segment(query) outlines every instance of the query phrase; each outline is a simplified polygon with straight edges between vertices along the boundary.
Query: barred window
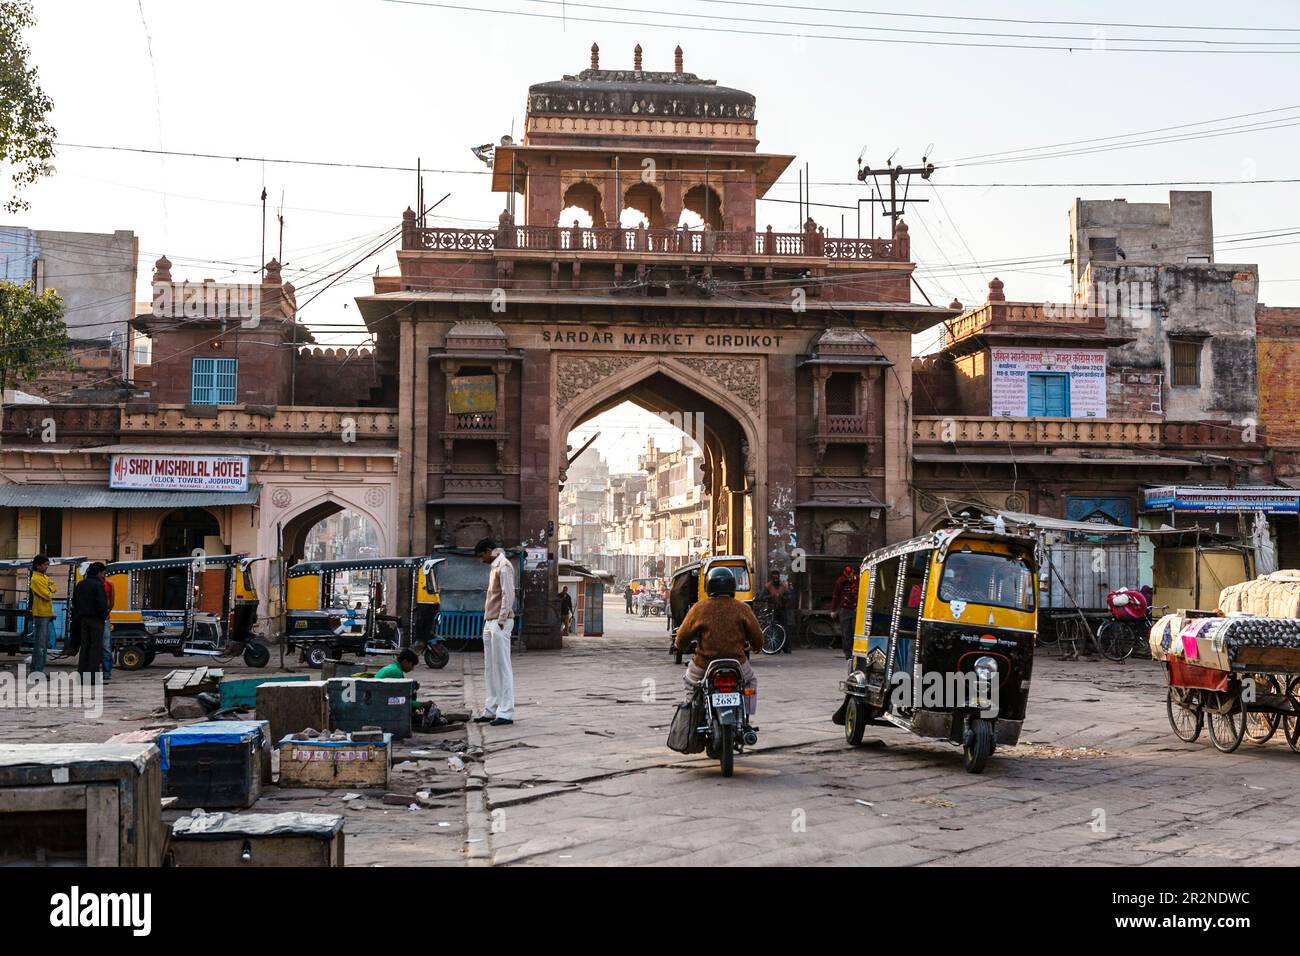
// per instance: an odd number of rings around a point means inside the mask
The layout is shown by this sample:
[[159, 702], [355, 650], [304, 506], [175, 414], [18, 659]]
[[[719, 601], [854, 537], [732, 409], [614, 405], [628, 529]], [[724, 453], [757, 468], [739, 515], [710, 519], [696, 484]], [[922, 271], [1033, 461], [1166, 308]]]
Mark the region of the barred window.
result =
[[1172, 340], [1170, 344], [1171, 360], [1171, 371], [1170, 375], [1171, 385], [1175, 387], [1195, 387], [1200, 385], [1201, 342]]
[[192, 364], [192, 381], [191, 400], [192, 404], [234, 404], [236, 400], [236, 392], [238, 369], [238, 360], [230, 358], [194, 358]]

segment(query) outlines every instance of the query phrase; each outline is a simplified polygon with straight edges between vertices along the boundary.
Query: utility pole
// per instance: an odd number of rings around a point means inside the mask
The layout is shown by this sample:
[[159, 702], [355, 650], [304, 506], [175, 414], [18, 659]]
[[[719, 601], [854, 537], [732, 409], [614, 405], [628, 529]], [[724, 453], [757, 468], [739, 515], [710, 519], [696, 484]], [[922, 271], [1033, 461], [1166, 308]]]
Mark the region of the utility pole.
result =
[[[918, 174], [927, 182], [934, 171], [934, 165], [928, 162], [926, 157], [922, 157], [921, 165], [912, 167], [893, 165], [891, 161], [887, 161], [886, 167], [877, 169], [859, 166], [857, 177], [860, 182], [866, 183], [869, 176], [876, 185], [875, 196], [862, 202], [871, 202], [874, 211], [876, 201], [880, 203], [885, 214], [890, 220], [890, 235], [892, 236], [899, 218], [903, 215], [907, 203], [911, 177]], [[880, 185], [879, 176], [889, 176], [889, 196], [887, 208]], [[898, 194], [899, 180], [905, 177], [901, 199]], [[911, 202], [929, 202], [925, 199], [912, 199]]]

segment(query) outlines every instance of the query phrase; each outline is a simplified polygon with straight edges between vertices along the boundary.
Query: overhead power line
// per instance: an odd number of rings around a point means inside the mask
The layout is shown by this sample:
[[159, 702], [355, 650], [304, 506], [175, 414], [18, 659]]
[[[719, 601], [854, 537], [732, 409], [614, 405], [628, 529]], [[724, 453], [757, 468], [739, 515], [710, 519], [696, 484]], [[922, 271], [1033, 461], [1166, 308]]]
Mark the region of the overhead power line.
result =
[[820, 39], [864, 43], [998, 49], [1011, 49], [1065, 52], [1261, 55], [1294, 55], [1300, 53], [1300, 49], [1279, 50], [1223, 48], [1199, 49], [1117, 46], [1113, 40], [1099, 44], [1092, 37], [1076, 45], [1013, 43], [991, 43], [974, 41], [907, 39], [895, 37], [869, 37], [799, 32], [761, 30], [731, 27], [693, 25], [676, 22], [655, 22], [636, 20], [572, 16], [566, 11], [559, 14], [540, 13], [518, 10], [504, 10], [416, 0], [384, 0], [390, 3], [459, 11], [562, 21], [645, 27], [655, 29], [798, 39]]

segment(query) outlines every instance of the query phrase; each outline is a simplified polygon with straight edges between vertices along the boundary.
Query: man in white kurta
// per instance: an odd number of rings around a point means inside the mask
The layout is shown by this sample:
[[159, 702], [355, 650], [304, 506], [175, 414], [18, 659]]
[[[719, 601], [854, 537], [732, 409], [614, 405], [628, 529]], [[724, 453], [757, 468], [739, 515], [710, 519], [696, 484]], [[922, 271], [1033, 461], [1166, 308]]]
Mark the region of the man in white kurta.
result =
[[475, 546], [475, 557], [490, 565], [485, 602], [483, 640], [486, 697], [483, 713], [474, 720], [496, 726], [513, 724], [514, 692], [511, 659], [511, 637], [514, 625], [515, 574], [513, 565], [503, 550], [491, 539], [483, 539]]

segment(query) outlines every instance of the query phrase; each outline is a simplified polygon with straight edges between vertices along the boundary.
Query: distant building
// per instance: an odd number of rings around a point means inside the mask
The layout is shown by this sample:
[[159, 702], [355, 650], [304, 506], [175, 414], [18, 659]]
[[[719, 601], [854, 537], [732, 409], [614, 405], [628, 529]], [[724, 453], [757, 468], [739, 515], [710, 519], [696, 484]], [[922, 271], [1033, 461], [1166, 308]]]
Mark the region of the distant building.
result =
[[15, 283], [29, 282], [39, 291], [54, 289], [64, 301], [66, 326], [73, 345], [74, 372], [42, 377], [24, 385], [24, 390], [55, 400], [69, 398], [73, 389], [83, 389], [82, 398], [115, 398], [114, 392], [132, 380], [133, 370], [131, 319], [135, 316], [138, 257], [138, 242], [132, 230], [119, 230], [110, 234], [39, 230], [18, 226], [0, 226], [0, 278]]

